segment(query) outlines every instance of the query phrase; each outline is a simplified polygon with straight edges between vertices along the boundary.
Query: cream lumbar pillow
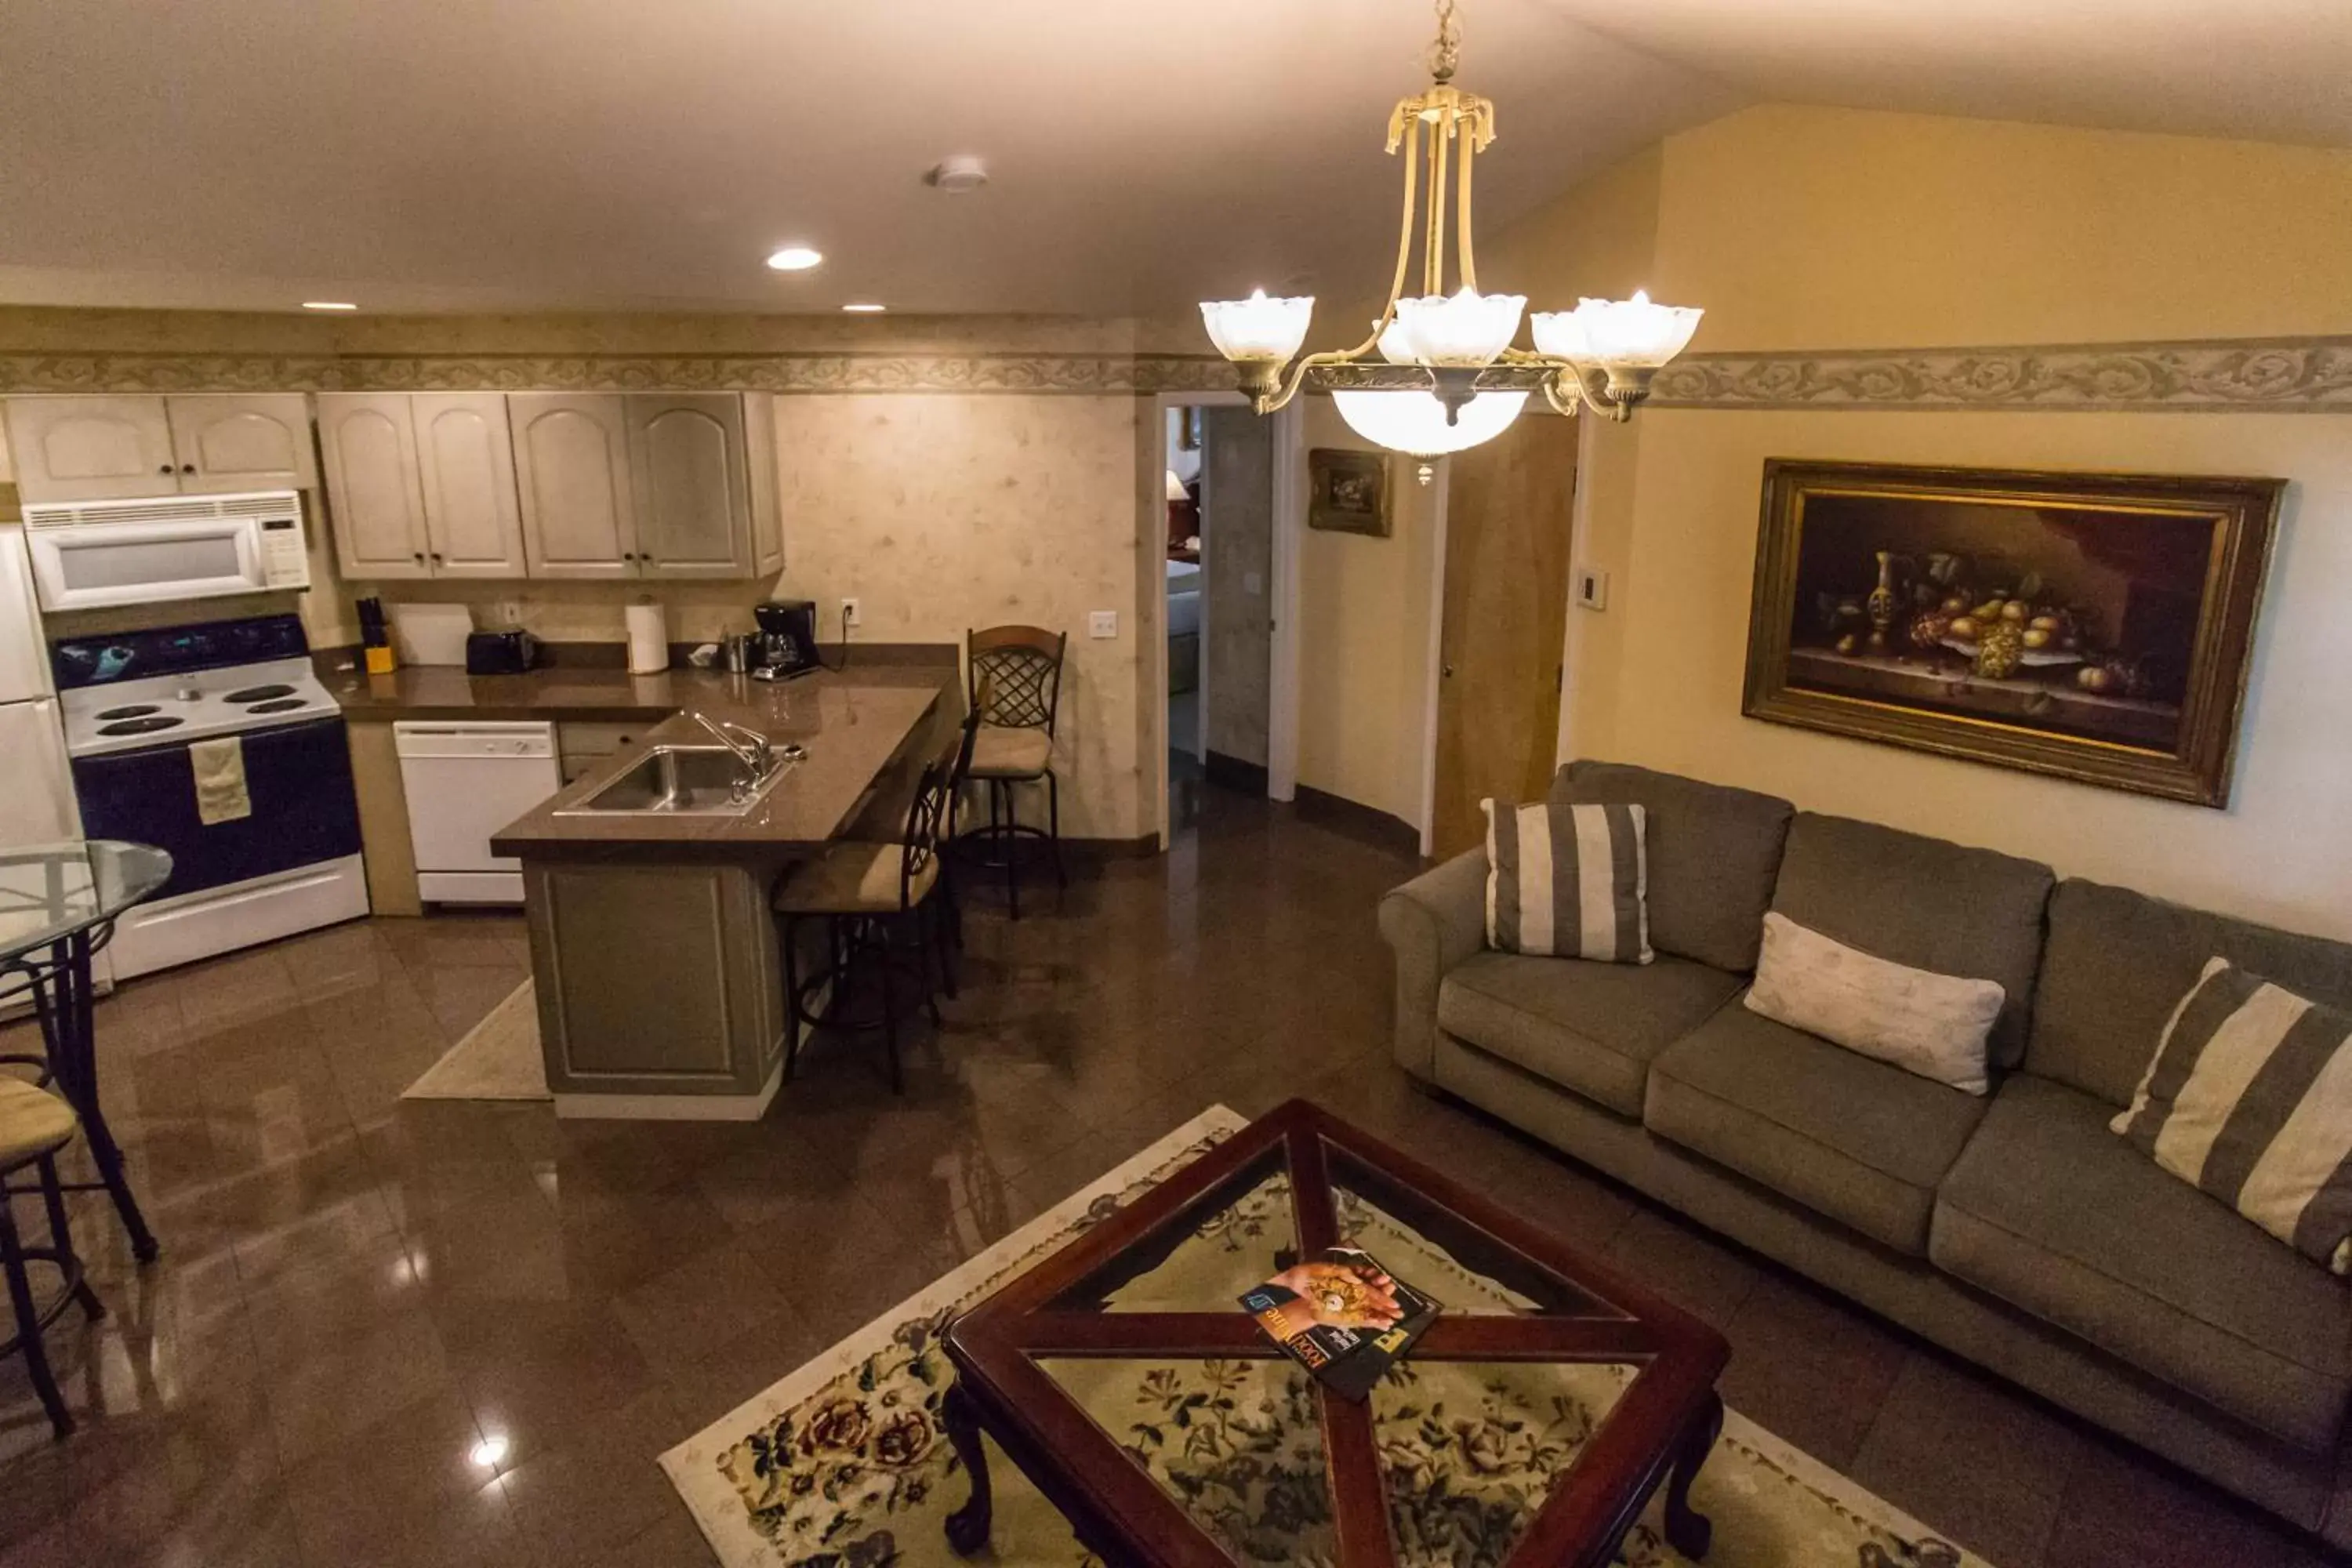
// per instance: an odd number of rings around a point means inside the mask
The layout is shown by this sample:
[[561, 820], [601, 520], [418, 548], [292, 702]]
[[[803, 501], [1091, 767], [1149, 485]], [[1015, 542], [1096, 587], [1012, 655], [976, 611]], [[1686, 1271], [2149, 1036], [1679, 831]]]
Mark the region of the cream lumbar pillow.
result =
[[2206, 1192], [2338, 1276], [2352, 1272], [2352, 1012], [2319, 1005], [2216, 957], [2174, 1011], [2128, 1109], [2110, 1124], [2165, 1170]]
[[1653, 962], [1646, 916], [1645, 808], [1638, 805], [1513, 805], [1487, 799], [1480, 802], [1487, 819], [1486, 941], [1500, 952], [1644, 964]]
[[1859, 951], [1773, 912], [1765, 915], [1759, 968], [1744, 1005], [1755, 1013], [1926, 1078], [1980, 1097], [1988, 1093], [1987, 1039], [2006, 999], [2003, 986], [1990, 980], [1948, 975], [1906, 966]]

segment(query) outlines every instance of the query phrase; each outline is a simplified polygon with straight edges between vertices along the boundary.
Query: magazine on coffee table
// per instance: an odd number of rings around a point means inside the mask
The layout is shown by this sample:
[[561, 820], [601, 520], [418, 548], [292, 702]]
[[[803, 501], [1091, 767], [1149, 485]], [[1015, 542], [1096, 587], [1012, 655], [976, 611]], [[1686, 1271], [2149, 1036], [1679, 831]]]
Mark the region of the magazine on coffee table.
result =
[[1390, 1275], [1371, 1255], [1359, 1248], [1343, 1247], [1322, 1250], [1287, 1268], [1238, 1299], [1265, 1334], [1327, 1386], [1360, 1401], [1441, 1312], [1442, 1303]]

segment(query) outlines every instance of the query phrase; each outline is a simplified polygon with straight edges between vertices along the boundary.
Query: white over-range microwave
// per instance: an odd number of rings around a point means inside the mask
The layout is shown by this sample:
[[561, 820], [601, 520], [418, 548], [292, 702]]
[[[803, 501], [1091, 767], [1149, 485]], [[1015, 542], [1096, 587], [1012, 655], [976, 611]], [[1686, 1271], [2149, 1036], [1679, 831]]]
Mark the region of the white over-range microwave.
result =
[[39, 603], [49, 612], [309, 587], [310, 580], [299, 497], [294, 490], [35, 504], [24, 507], [25, 535]]

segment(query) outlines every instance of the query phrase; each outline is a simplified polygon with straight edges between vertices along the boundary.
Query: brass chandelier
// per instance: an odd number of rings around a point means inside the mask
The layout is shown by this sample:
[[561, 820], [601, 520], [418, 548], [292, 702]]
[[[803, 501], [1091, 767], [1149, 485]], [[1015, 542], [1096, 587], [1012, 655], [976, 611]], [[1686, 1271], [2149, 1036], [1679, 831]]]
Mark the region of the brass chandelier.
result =
[[[1654, 304], [1638, 291], [1629, 301], [1583, 298], [1573, 311], [1539, 312], [1528, 317], [1535, 352], [1514, 347], [1526, 297], [1479, 293], [1473, 248], [1473, 174], [1475, 157], [1496, 139], [1493, 104], [1453, 85], [1462, 43], [1456, 0], [1436, 0], [1437, 37], [1430, 52], [1431, 89], [1398, 102], [1389, 123], [1387, 151], [1403, 154], [1403, 205], [1396, 263], [1386, 306], [1367, 338], [1352, 349], [1298, 355], [1311, 321], [1313, 297], [1269, 298], [1260, 289], [1246, 300], [1202, 303], [1204, 323], [1218, 350], [1237, 366], [1241, 386], [1261, 416], [1281, 408], [1309, 385], [1331, 392], [1339, 413], [1357, 433], [1378, 445], [1422, 458], [1424, 483], [1430, 458], [1493, 438], [1512, 423], [1537, 391], [1563, 416], [1586, 406], [1618, 422], [1630, 418], [1657, 371], [1681, 352], [1696, 331], [1703, 310]], [[1422, 258], [1421, 293], [1405, 294], [1417, 238]]]

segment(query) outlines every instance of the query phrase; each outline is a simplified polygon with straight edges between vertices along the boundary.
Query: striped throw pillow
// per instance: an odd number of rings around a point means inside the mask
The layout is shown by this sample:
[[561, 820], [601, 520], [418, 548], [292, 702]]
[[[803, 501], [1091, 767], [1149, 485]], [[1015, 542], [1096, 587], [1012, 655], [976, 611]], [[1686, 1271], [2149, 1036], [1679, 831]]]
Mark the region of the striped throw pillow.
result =
[[2278, 1238], [2341, 1276], [2352, 1272], [2352, 1012], [2318, 1005], [2215, 957], [2174, 1012], [2129, 1108], [2110, 1124], [2168, 1171], [2224, 1202]]
[[1488, 800], [1480, 803], [1487, 819], [1486, 938], [1489, 946], [1504, 952], [1648, 964], [1654, 956], [1649, 942], [1646, 909], [1645, 810], [1641, 805], [1517, 805]]

